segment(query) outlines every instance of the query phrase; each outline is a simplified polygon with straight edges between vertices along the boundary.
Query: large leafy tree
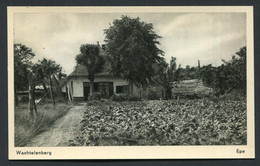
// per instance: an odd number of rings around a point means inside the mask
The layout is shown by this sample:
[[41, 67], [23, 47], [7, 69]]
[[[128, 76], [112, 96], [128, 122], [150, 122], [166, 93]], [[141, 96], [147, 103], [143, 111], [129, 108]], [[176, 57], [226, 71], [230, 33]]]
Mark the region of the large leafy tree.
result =
[[90, 44], [82, 44], [80, 47], [80, 54], [76, 56], [76, 61], [77, 65], [83, 65], [87, 67], [88, 73], [88, 78], [90, 82], [90, 96], [92, 96], [94, 91], [94, 84], [95, 74], [100, 72], [101, 71], [103, 67], [104, 61], [103, 57], [100, 54], [100, 48], [98, 45]]
[[18, 91], [27, 90], [28, 88], [28, 69], [32, 67], [32, 63], [31, 61], [32, 59], [35, 55], [32, 50], [32, 49], [22, 44], [14, 44], [14, 68], [15, 86]]
[[55, 61], [44, 58], [43, 59], [38, 61], [38, 63], [34, 64], [33, 67], [33, 71], [35, 74], [35, 78], [36, 76], [37, 83], [41, 83], [43, 85], [45, 92], [48, 92], [45, 84], [46, 80], [48, 80], [51, 76], [55, 76], [59, 78], [60, 79], [66, 76], [62, 71], [62, 67], [58, 64]]
[[[62, 67], [54, 61], [49, 59], [43, 58], [43, 59], [38, 61], [38, 63], [34, 64], [33, 69], [37, 83], [41, 83], [43, 86], [45, 90], [50, 96], [52, 98], [53, 102], [54, 106], [55, 105], [53, 89], [53, 85], [52, 78], [55, 80], [56, 80], [56, 76], [63, 75], [64, 75], [62, 72]], [[49, 82], [50, 88], [50, 92], [49, 94], [47, 89], [47, 88], [45, 84], [47, 82]], [[55, 86], [59, 89], [55, 89], [61, 93], [60, 87]]]
[[221, 94], [228, 93], [232, 91], [235, 91], [240, 92], [245, 95], [246, 93], [246, 75], [247, 77], [246, 70], [246, 47], [243, 47], [234, 55], [230, 61], [222, 61], [225, 63], [218, 67], [216, 75], [216, 90]]
[[106, 51], [110, 56], [112, 73], [116, 76], [122, 77], [129, 81], [130, 86], [130, 95], [132, 92], [132, 87], [133, 83], [144, 85], [150, 82], [155, 73], [154, 64], [159, 62], [161, 58], [159, 55], [163, 55], [163, 51], [158, 48], [157, 45], [160, 44], [158, 40], [160, 37], [155, 32], [151, 23], [146, 23], [140, 20], [140, 18], [131, 18], [127, 16], [122, 16], [121, 19], [115, 19], [112, 24], [109, 28], [104, 30], [105, 34]]
[[17, 91], [23, 91], [27, 90], [29, 85], [28, 78], [28, 68], [29, 70], [32, 66], [32, 62], [31, 61], [32, 59], [35, 55], [32, 50], [32, 49], [22, 44], [14, 44], [14, 78], [15, 98], [15, 102], [16, 106], [18, 104]]

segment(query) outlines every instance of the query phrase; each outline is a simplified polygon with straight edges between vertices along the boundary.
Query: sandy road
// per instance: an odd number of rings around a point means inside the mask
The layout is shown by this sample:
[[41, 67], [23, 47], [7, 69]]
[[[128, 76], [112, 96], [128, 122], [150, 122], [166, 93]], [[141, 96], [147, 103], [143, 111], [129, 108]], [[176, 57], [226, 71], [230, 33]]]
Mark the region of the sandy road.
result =
[[74, 138], [77, 134], [80, 129], [81, 124], [80, 123], [83, 117], [84, 109], [85, 111], [85, 104], [78, 104], [71, 108], [68, 112], [68, 113], [56, 121], [52, 127], [49, 130], [44, 132], [33, 138], [29, 144], [27, 144], [27, 147], [57, 147], [68, 146], [69, 144], [69, 140]]

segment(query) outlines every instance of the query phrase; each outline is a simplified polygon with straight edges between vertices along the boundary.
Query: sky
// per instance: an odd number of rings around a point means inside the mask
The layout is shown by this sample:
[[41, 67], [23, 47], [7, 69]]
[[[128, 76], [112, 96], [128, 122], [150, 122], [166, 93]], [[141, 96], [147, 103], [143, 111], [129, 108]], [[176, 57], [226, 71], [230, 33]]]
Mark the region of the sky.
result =
[[33, 60], [34, 63], [43, 58], [52, 59], [62, 66], [65, 73], [70, 74], [73, 70], [76, 64], [75, 57], [79, 52], [80, 44], [96, 44], [98, 40], [100, 44], [104, 44], [105, 35], [104, 34], [104, 29], [108, 29], [115, 19], [119, 19], [123, 14], [135, 18], [140, 17], [141, 21], [153, 24], [154, 30], [158, 35], [162, 37], [159, 41], [161, 45], [157, 46], [164, 51], [164, 57], [169, 64], [171, 57], [176, 57], [177, 65], [181, 64], [182, 68], [188, 65], [197, 67], [199, 59], [201, 65], [206, 65], [210, 64], [217, 66], [222, 64], [222, 59], [226, 60], [230, 60], [233, 55], [242, 47], [246, 45], [246, 17], [245, 13], [82, 13], [66, 14], [22, 13], [14, 14], [14, 42], [23, 44], [31, 48], [36, 55]]

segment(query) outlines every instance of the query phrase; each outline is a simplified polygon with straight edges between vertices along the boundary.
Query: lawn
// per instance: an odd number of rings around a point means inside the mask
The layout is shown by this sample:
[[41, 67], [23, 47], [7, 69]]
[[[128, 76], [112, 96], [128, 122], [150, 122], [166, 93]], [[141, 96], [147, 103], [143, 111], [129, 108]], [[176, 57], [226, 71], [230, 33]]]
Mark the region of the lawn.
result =
[[33, 118], [29, 115], [29, 112], [28, 103], [20, 103], [18, 107], [15, 107], [15, 146], [19, 147], [24, 146], [34, 137], [39, 134], [47, 130], [52, 126], [55, 121], [67, 113], [67, 112], [72, 106], [72, 104], [58, 103], [56, 103], [55, 107], [50, 103], [44, 103], [39, 105], [37, 109], [38, 109], [38, 113], [37, 117]]
[[132, 145], [243, 145], [247, 144], [246, 108], [246, 99], [237, 100], [223, 99], [211, 99], [207, 98], [205, 99], [186, 100], [158, 101], [122, 102], [103, 102], [97, 101], [89, 102], [85, 112], [81, 130], [78, 136], [71, 142], [71, 146], [114, 146], [121, 145], [125, 146]]

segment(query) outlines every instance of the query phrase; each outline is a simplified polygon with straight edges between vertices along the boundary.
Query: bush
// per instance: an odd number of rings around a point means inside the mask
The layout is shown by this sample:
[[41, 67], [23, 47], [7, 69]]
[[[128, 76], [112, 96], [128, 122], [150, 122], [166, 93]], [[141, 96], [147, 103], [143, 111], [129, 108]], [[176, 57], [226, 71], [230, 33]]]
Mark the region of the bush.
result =
[[118, 101], [116, 102], [127, 101], [140, 101], [140, 97], [136, 95], [130, 96], [128, 95], [130, 94], [113, 94], [113, 96], [111, 98], [112, 101]]
[[129, 99], [129, 95], [127, 94], [113, 94], [111, 98], [112, 101], [127, 101]]
[[89, 100], [100, 100], [101, 98], [101, 94], [98, 92], [94, 92], [92, 96], [89, 97]]
[[159, 95], [157, 91], [149, 90], [147, 92], [147, 97], [146, 95], [147, 100], [159, 100], [160, 98], [160, 93]]
[[140, 101], [140, 97], [135, 95], [134, 96], [130, 96], [128, 99], [128, 101]]

